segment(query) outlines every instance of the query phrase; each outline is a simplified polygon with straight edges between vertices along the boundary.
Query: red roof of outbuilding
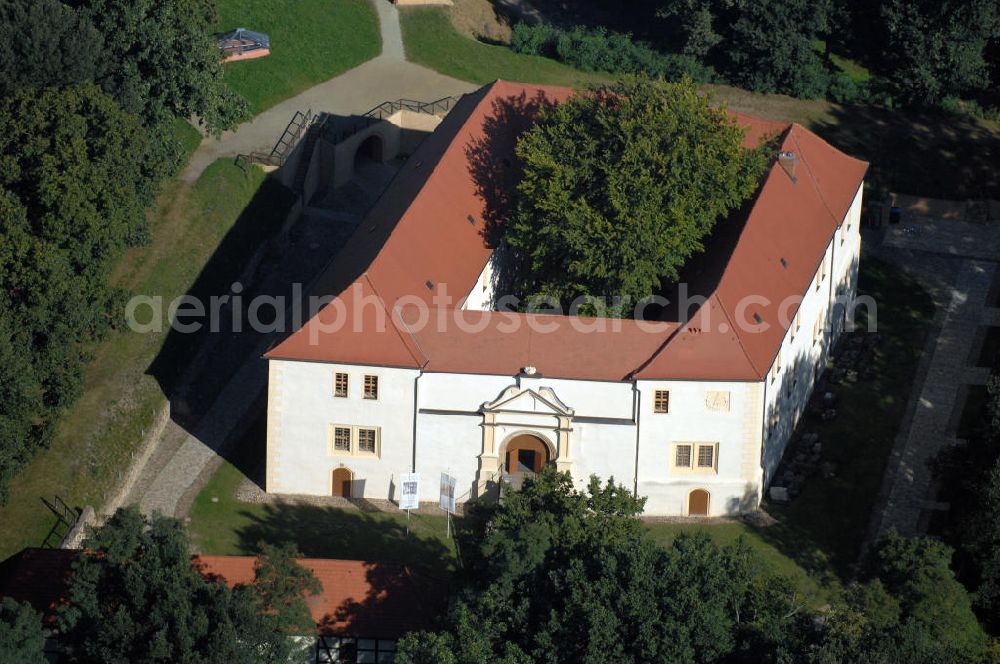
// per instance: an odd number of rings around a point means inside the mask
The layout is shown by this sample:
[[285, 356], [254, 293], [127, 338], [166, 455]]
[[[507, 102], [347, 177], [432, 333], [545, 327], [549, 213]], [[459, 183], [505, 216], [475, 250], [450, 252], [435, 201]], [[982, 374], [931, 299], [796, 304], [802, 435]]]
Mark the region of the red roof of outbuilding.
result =
[[[447, 609], [447, 585], [401, 565], [366, 561], [306, 558], [297, 562], [313, 572], [323, 585], [322, 593], [306, 598], [320, 634], [361, 637], [395, 639], [410, 631], [433, 628], [435, 620]], [[55, 609], [67, 601], [73, 562], [82, 551], [38, 548], [26, 548], [0, 564], [0, 596], [28, 602], [50, 622], [54, 621]], [[195, 556], [192, 561], [203, 575], [217, 578], [230, 586], [253, 583], [255, 558], [247, 556]]]
[[[525, 85], [498, 81], [464, 97], [413, 155], [319, 283], [316, 294], [338, 295], [337, 300], [266, 354], [268, 358], [421, 368], [425, 371], [509, 375], [530, 364], [545, 376], [616, 381], [629, 378], [751, 380], [764, 377], [785, 333], [776, 312], [783, 299], [804, 295], [821, 257], [860, 186], [868, 165], [841, 153], [799, 125], [731, 114], [748, 131], [743, 144], [753, 146], [764, 136], [778, 136], [782, 150], [796, 152], [795, 182], [777, 162], [770, 168], [729, 255], [715, 258], [726, 264], [705, 305], [682, 327], [675, 323], [662, 324], [651, 332], [638, 321], [621, 321], [617, 331], [585, 332], [568, 320], [554, 321], [554, 332], [540, 333], [531, 328], [542, 319], [512, 312], [460, 312], [475, 325], [417, 325], [398, 303], [426, 302], [436, 315], [449, 315], [474, 284], [492, 254], [491, 241], [503, 219], [504, 204], [516, 182], [512, 165], [516, 140], [542, 106], [562, 102], [574, 93], [567, 87]], [[772, 304], [754, 310], [770, 325], [767, 332], [750, 332], [735, 324], [737, 303], [749, 294], [766, 297]], [[358, 295], [377, 295], [380, 302], [365, 306], [359, 326], [352, 323]], [[377, 311], [389, 323], [381, 331], [369, 326]], [[338, 315], [345, 323], [333, 330]], [[450, 301], [434, 299], [448, 293]]]
[[[435, 621], [447, 609], [447, 589], [445, 584], [399, 565], [365, 561], [330, 559], [300, 559], [299, 564], [312, 571], [324, 588], [321, 593], [306, 600], [321, 635], [330, 635], [395, 639], [410, 631], [432, 629]], [[231, 586], [253, 583], [255, 558], [247, 556], [215, 556], [203, 555], [194, 557], [193, 562], [204, 575], [219, 577]]]

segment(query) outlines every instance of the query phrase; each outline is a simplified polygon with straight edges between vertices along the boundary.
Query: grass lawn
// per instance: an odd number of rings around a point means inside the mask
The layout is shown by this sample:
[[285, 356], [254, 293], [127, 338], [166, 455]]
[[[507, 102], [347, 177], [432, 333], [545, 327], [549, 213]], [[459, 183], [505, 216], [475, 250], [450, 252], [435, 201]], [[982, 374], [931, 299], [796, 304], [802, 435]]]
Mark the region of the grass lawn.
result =
[[212, 554], [255, 555], [261, 542], [278, 543], [293, 542], [304, 556], [372, 560], [398, 562], [443, 575], [453, 571], [456, 563], [454, 541], [446, 537], [447, 524], [444, 515], [411, 514], [408, 533], [405, 513], [367, 512], [359, 510], [310, 505], [242, 503], [235, 499], [235, 491], [250, 469], [258, 467], [264, 453], [264, 423], [262, 419], [251, 427], [243, 439], [232, 446], [233, 456], [223, 462], [196, 499], [191, 511], [189, 529], [197, 552]]
[[[817, 432], [823, 444], [824, 459], [837, 464], [836, 476], [830, 479], [815, 476], [806, 482], [800, 495], [786, 506], [769, 504], [767, 510], [779, 520], [779, 524], [759, 531], [762, 537], [827, 585], [835, 576], [845, 581], [850, 578], [879, 492], [887, 460], [905, 412], [934, 308], [929, 295], [897, 269], [872, 258], [861, 263], [859, 293], [872, 296], [878, 305], [877, 330], [882, 339], [874, 352], [875, 377], [830, 388], [838, 395], [837, 418], [825, 423], [813, 414], [804, 415], [797, 430]], [[865, 326], [864, 315], [858, 315], [858, 323]]]
[[254, 115], [317, 84], [321, 83], [378, 55], [381, 50], [381, 38], [374, 8], [369, 0], [217, 0], [219, 20], [216, 29], [221, 32], [240, 27], [269, 34], [272, 54], [260, 59], [226, 64], [225, 81], [247, 100]]
[[[10, 502], [0, 509], [0, 560], [26, 546], [40, 546], [56, 521], [40, 500], [61, 496], [71, 507], [100, 506], [128, 463], [143, 434], [166, 401], [158, 384], [146, 371], [159, 353], [167, 332], [140, 334], [125, 330], [114, 334], [92, 349], [94, 359], [86, 369], [82, 397], [64, 414], [53, 445], [36, 456], [12, 482]], [[150, 213], [153, 242], [148, 246], [131, 250], [120, 260], [113, 281], [137, 294], [161, 295], [166, 302], [188, 291], [218, 247], [223, 243], [264, 180], [264, 173], [255, 167], [247, 177], [227, 159], [214, 163], [192, 187], [174, 179], [166, 183], [154, 209]], [[177, 141], [193, 145], [192, 136], [181, 128]], [[262, 224], [262, 219], [243, 219], [247, 225]]]
[[449, 76], [476, 83], [485, 83], [500, 79], [518, 82], [578, 86], [610, 80], [608, 75], [581, 71], [548, 58], [515, 53], [506, 46], [487, 44], [465, 37], [454, 28], [445, 9], [435, 8], [404, 8], [399, 11], [407, 58]]
[[[454, 571], [457, 562], [454, 541], [446, 538], [445, 517], [413, 513], [410, 523], [410, 535], [406, 534], [406, 520], [403, 512], [385, 513], [306, 505], [245, 503], [235, 500], [235, 492], [247, 475], [257, 476], [264, 453], [265, 424], [262, 418], [234, 445], [229, 460], [223, 461], [192, 507], [189, 529], [196, 550], [203, 553], [255, 555], [261, 541], [278, 544], [293, 541], [305, 556], [365, 559], [400, 562], [443, 575]], [[666, 545], [681, 533], [705, 532], [719, 545], [732, 544], [741, 534], [757, 554], [760, 571], [790, 577], [811, 606], [821, 606], [840, 590], [840, 584], [824, 585], [810, 577], [805, 570], [771, 544], [757, 531], [742, 522], [710, 523], [650, 523], [646, 526], [656, 542]]]

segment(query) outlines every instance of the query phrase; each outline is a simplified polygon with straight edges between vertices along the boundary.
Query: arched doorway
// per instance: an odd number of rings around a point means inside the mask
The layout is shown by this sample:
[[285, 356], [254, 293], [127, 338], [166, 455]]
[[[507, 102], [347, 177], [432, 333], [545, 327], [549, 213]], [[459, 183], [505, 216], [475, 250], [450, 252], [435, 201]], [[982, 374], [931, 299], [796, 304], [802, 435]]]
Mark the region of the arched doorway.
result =
[[368, 161], [383, 162], [383, 141], [381, 135], [373, 133], [362, 141], [356, 150], [354, 160], [355, 166], [364, 161]]
[[706, 490], [700, 489], [696, 489], [689, 492], [688, 503], [688, 516], [705, 516], [709, 515], [710, 495]]
[[504, 466], [507, 473], [538, 473], [550, 460], [549, 448], [543, 440], [537, 436], [525, 433], [517, 435], [507, 442]]
[[352, 497], [353, 472], [349, 469], [345, 467], [338, 467], [332, 471], [332, 495], [347, 498]]

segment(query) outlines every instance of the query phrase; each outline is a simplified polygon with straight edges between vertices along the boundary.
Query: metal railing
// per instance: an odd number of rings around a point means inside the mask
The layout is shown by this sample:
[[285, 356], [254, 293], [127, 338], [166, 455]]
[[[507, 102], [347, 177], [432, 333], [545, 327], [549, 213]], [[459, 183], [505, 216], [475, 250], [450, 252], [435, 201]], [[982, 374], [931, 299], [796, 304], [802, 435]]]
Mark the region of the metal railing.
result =
[[234, 163], [247, 173], [251, 164], [256, 163], [281, 167], [288, 156], [316, 119], [310, 109], [304, 112], [297, 110], [270, 152], [251, 151], [249, 154], [238, 154]]
[[324, 119], [323, 137], [328, 141], [335, 144], [341, 142], [372, 125], [385, 119], [402, 110], [432, 115], [436, 115], [450, 111], [460, 98], [450, 96], [427, 102], [408, 99], [400, 99], [383, 102], [357, 117], [349, 126], [336, 127], [334, 122], [328, 122], [329, 118]]

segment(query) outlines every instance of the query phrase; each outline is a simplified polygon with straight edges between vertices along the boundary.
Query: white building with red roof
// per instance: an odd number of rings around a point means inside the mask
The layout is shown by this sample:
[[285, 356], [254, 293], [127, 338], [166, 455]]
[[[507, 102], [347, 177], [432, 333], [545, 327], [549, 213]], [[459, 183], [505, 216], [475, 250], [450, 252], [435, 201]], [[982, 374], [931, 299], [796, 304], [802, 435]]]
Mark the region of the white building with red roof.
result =
[[266, 353], [269, 364], [266, 488], [267, 492], [398, 499], [400, 474], [418, 471], [425, 482], [422, 500], [434, 502], [440, 472], [457, 477], [460, 500], [490, 493], [502, 479], [515, 484], [548, 463], [571, 474], [581, 486], [593, 475], [613, 478], [647, 499], [647, 515], [723, 515], [754, 509], [775, 472], [785, 446], [844, 323], [844, 309], [854, 298], [860, 249], [861, 192], [867, 164], [843, 154], [801, 126], [734, 115], [747, 130], [746, 145], [773, 135], [781, 150], [752, 202], [737, 217], [719, 223], [701, 256], [686, 268], [696, 301], [686, 317], [656, 321], [599, 319], [497, 311], [493, 268], [495, 239], [509, 191], [516, 185], [515, 142], [541, 106], [566, 100], [571, 89], [496, 82], [464, 97], [412, 155], [319, 283], [318, 292], [336, 297], [302, 327]]

